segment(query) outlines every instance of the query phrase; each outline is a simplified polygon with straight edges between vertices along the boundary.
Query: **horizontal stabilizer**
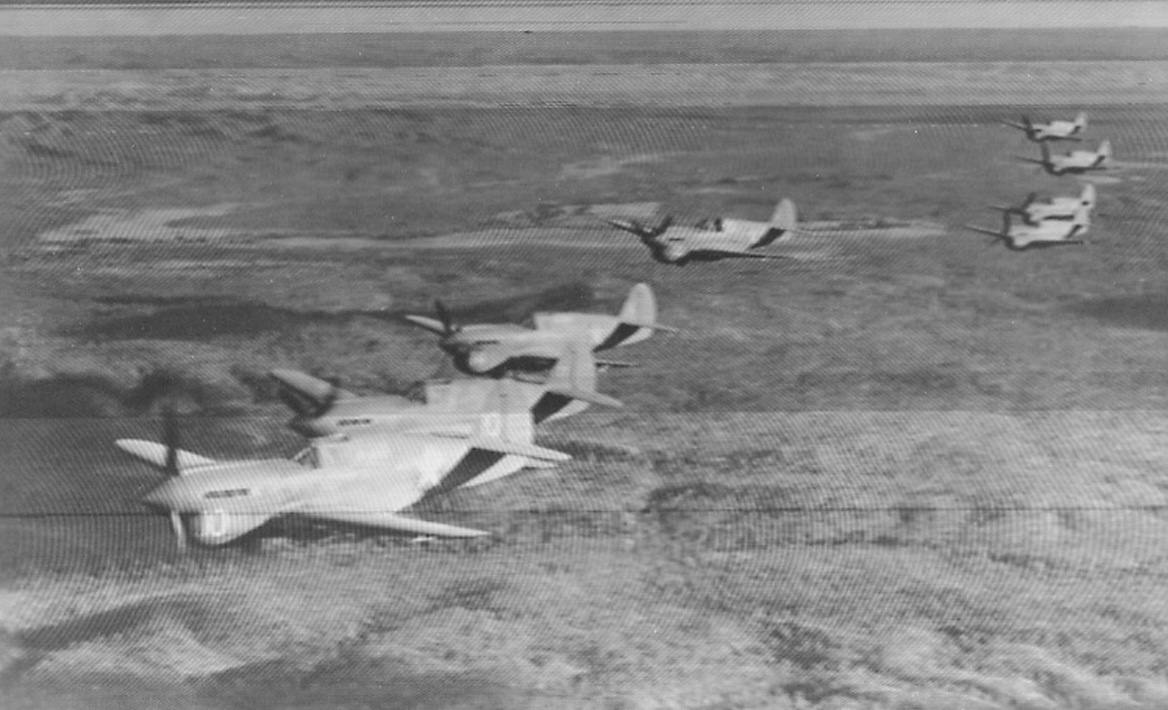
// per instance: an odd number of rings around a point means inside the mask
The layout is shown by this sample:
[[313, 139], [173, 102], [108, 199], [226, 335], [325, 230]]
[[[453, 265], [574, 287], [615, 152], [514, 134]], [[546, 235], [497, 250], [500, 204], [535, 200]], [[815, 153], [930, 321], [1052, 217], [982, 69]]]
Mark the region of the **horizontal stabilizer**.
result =
[[439, 321], [428, 317], [412, 315], [405, 315], [404, 318], [411, 323], [437, 334], [444, 336], [448, 334], [447, 328]]
[[663, 325], [656, 323], [650, 323], [637, 321], [625, 320], [622, 319], [620, 324], [640, 328], [644, 328], [671, 333], [679, 333], [680, 329], [674, 327]]
[[375, 511], [339, 511], [324, 513], [314, 513], [313, 516], [346, 523], [380, 528], [422, 535], [448, 537], [481, 537], [491, 534], [486, 531], [427, 521], [389, 512]]
[[594, 391], [585, 391], [569, 387], [549, 387], [547, 390], [548, 393], [603, 406], [618, 408], [625, 406], [622, 402], [616, 399]]
[[474, 436], [466, 439], [466, 444], [473, 448], [508, 455], [515, 455], [530, 458], [557, 462], [570, 461], [571, 456], [565, 453], [530, 444], [480, 436]]
[[[160, 469], [165, 470], [168, 450], [165, 445], [155, 442], [140, 440], [121, 439], [114, 442], [118, 447], [127, 453]], [[218, 461], [179, 449], [176, 460], [179, 473], [184, 473], [186, 469], [216, 464]]]

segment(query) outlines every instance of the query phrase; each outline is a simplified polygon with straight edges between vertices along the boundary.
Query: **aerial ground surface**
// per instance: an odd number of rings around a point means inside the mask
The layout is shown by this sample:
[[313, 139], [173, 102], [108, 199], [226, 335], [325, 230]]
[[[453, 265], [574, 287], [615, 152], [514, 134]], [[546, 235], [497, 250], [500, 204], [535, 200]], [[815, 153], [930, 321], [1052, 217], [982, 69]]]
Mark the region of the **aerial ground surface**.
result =
[[[645, 39], [649, 63], [604, 33], [536, 45], [441, 37], [369, 59], [324, 39], [285, 54], [220, 38], [218, 64], [197, 47], [84, 39], [0, 55], [0, 339], [0, 704], [5, 708], [870, 708], [1153, 709], [1168, 706], [1168, 478], [1168, 252], [1163, 241], [1168, 153], [1164, 56], [1151, 31], [1131, 30], [1077, 45], [1075, 31], [1049, 32], [1012, 56], [988, 57], [975, 34], [935, 32], [929, 42], [864, 38], [842, 50], [836, 36], [800, 36], [789, 55], [767, 60], [765, 34], [738, 38], [733, 60], [700, 36]], [[664, 322], [684, 329], [619, 351], [640, 367], [603, 373], [599, 386], [628, 404], [545, 426], [539, 443], [571, 453], [575, 460], [435, 500], [417, 515], [493, 530], [490, 541], [428, 543], [280, 520], [230, 548], [176, 554], [167, 524], [135, 503], [158, 476], [114, 450], [116, 437], [156, 437], [159, 402], [179, 403], [186, 449], [222, 458], [290, 454], [300, 446], [263, 373], [276, 366], [306, 369], [359, 392], [411, 392], [422, 378], [455, 376], [427, 335], [400, 322], [443, 298], [459, 320], [519, 321], [535, 309], [613, 310], [635, 281], [654, 285]], [[1120, 166], [1097, 179], [1101, 202], [1086, 247], [1014, 255], [960, 228], [999, 221], [984, 205], [1078, 191], [1078, 180], [1045, 176], [1015, 157], [1037, 154], [1002, 118], [1067, 116], [1082, 107], [1091, 115], [1087, 143], [1111, 138]], [[766, 216], [783, 194], [798, 203], [804, 231], [771, 249], [802, 257], [797, 262], [661, 266], [597, 215]]]

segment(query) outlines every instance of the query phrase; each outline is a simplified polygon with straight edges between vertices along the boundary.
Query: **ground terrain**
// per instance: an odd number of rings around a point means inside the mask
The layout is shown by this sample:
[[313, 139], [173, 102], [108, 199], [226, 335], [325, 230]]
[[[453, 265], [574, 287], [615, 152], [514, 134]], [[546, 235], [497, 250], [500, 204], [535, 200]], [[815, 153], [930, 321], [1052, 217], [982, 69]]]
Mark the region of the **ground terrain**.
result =
[[[0, 75], [0, 304], [0, 513], [0, 682], [4, 707], [364, 707], [1160, 708], [1168, 704], [1168, 610], [1165, 606], [1168, 283], [1163, 232], [1168, 154], [1162, 104], [1138, 76], [1161, 77], [1163, 56], [1134, 56], [1141, 34], [1109, 56], [1100, 43], [1090, 64], [1028, 77], [1046, 56], [1004, 57], [990, 67], [967, 38], [969, 67], [912, 63], [892, 50], [797, 49], [824, 67], [754, 61], [670, 70], [682, 93], [660, 90], [634, 57], [596, 59], [621, 44], [600, 34], [590, 50], [520, 71], [514, 47], [448, 75], [480, 92], [473, 107], [418, 79], [426, 97], [392, 95], [402, 74], [361, 74], [367, 93], [328, 79], [343, 60], [236, 61], [301, 94], [215, 95], [231, 82], [192, 58], [154, 74], [125, 63], [151, 60], [88, 44], [73, 67], [57, 49], [15, 69], [60, 71], [68, 90], [45, 89], [44, 74]], [[410, 392], [422, 378], [455, 376], [427, 335], [400, 320], [442, 297], [460, 320], [520, 320], [536, 308], [614, 311], [632, 282], [654, 286], [664, 322], [684, 329], [618, 352], [641, 367], [604, 373], [600, 387], [629, 404], [546, 426], [540, 442], [573, 453], [574, 461], [433, 501], [418, 514], [496, 530], [491, 541], [432, 544], [279, 520], [232, 548], [176, 555], [164, 523], [134, 502], [157, 478], [112, 449], [115, 437], [155, 435], [160, 400], [179, 403], [187, 448], [220, 457], [291, 454], [299, 445], [263, 373], [276, 366], [306, 369], [360, 392]], [[959, 227], [998, 221], [983, 205], [1078, 191], [1077, 180], [1046, 177], [1016, 158], [1036, 151], [998, 121], [1024, 110], [1049, 118], [1082, 108], [1091, 114], [1090, 140], [1111, 138], [1121, 168], [1098, 179], [1101, 201], [1088, 247], [1013, 255]], [[797, 202], [805, 231], [771, 249], [802, 257], [794, 262], [663, 266], [596, 219], [599, 214], [765, 217], [783, 194]], [[507, 82], [471, 81], [482, 70], [535, 82], [551, 63], [569, 79], [610, 66], [620, 76], [562, 83], [577, 105], [551, 107]], [[867, 70], [903, 93], [850, 93], [839, 85], [865, 57], [894, 62]], [[755, 100], [710, 100], [701, 89], [737, 78], [782, 88]], [[971, 75], [1009, 77], [1001, 87], [956, 82]], [[413, 45], [415, 68], [444, 64]], [[71, 70], [119, 71], [87, 84]], [[195, 76], [189, 93], [175, 92], [175, 76]]]

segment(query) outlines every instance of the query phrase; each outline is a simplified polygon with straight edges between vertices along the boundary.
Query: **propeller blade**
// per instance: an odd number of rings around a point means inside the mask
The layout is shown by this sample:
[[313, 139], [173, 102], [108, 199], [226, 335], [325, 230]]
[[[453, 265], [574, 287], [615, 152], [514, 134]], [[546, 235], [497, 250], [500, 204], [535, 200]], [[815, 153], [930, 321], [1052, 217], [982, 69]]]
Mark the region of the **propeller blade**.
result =
[[648, 232], [648, 236], [655, 238], [666, 232], [673, 222], [673, 215], [666, 215], [662, 221], [653, 229]]
[[187, 547], [186, 533], [180, 513], [172, 510], [169, 515], [172, 528], [174, 531], [178, 548], [181, 551], [185, 551]]
[[320, 403], [311, 413], [312, 418], [320, 417], [326, 414], [332, 409], [339, 397], [341, 390], [335, 383], [330, 382], [330, 388], [324, 399]]
[[459, 328], [455, 325], [449, 312], [442, 301], [435, 299], [435, 309], [439, 320], [442, 324], [446, 335], [451, 335], [458, 332]]
[[173, 407], [167, 406], [163, 411], [163, 442], [167, 449], [164, 467], [164, 472], [169, 476], [176, 476], [180, 475], [178, 464], [178, 451], [180, 447], [178, 422]]

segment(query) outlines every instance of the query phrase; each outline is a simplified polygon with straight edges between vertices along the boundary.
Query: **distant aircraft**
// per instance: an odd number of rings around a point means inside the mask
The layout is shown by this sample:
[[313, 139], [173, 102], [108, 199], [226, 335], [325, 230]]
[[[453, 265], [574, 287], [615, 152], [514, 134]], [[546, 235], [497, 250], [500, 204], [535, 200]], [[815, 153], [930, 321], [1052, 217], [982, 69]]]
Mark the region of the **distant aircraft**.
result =
[[1005, 206], [993, 205], [993, 209], [1021, 216], [1025, 223], [1033, 226], [1047, 220], [1072, 220], [1080, 210], [1086, 210], [1089, 214], [1094, 208], [1097, 200], [1096, 189], [1093, 184], [1086, 183], [1079, 196], [1058, 196], [1044, 202], [1038, 201], [1036, 192], [1031, 192], [1024, 203], [1017, 206]]
[[1069, 222], [1062, 220], [1047, 220], [1035, 225], [1011, 224], [1011, 212], [1003, 212], [1003, 225], [1000, 232], [972, 225], [965, 225], [968, 229], [989, 235], [1002, 242], [1008, 248], [1014, 251], [1024, 251], [1031, 248], [1037, 248], [1072, 245], [1080, 245], [1085, 243], [1081, 238], [1089, 229], [1090, 219], [1086, 209], [1080, 209]]
[[268, 374], [280, 385], [279, 394], [296, 415], [288, 425], [295, 431], [309, 438], [341, 435], [371, 429], [420, 434], [438, 431], [465, 430], [469, 435], [482, 416], [493, 412], [501, 417], [510, 432], [523, 432], [511, 439], [532, 442], [531, 424], [566, 417], [584, 410], [590, 404], [621, 407], [621, 401], [596, 392], [596, 366], [590, 348], [578, 346], [571, 348], [560, 358], [543, 384], [506, 378], [495, 380], [473, 379], [425, 383], [425, 404], [393, 395], [359, 397], [330, 383], [297, 371], [275, 370]]
[[[441, 302], [436, 302], [437, 319], [413, 315], [405, 316], [408, 321], [441, 336], [440, 347], [452, 356], [457, 367], [471, 374], [495, 374], [509, 367], [515, 369], [545, 368], [559, 360], [575, 341], [586, 343], [593, 353], [646, 340], [655, 329], [674, 333], [676, 329], [658, 324], [656, 320], [657, 308], [655, 298], [649, 286], [643, 283], [633, 286], [618, 315], [565, 312], [536, 312], [532, 317], [534, 328], [516, 324], [479, 324], [457, 325]], [[597, 359], [596, 364], [602, 366], [627, 366], [627, 363]]]
[[186, 547], [187, 531], [183, 516], [190, 518], [191, 532], [197, 542], [210, 546], [223, 545], [255, 529], [274, 517], [292, 513], [318, 519], [432, 536], [469, 537], [488, 535], [485, 531], [417, 519], [398, 512], [428, 496], [466, 484], [507, 456], [554, 463], [569, 460], [568, 454], [502, 438], [498, 420], [484, 414], [478, 429], [469, 436], [401, 434], [375, 431], [342, 439], [317, 439], [292, 459], [241, 460], [219, 461], [179, 449], [177, 427], [172, 414], [165, 419], [164, 443], [125, 439], [116, 441], [117, 447], [163, 471], [169, 478], [142, 498], [145, 504], [168, 514], [180, 548]]
[[726, 258], [787, 259], [792, 257], [783, 255], [758, 253], [750, 250], [770, 245], [787, 237], [796, 227], [796, 212], [794, 204], [788, 199], [783, 199], [776, 208], [769, 223], [719, 217], [704, 221], [692, 227], [673, 226], [671, 217], [667, 216], [655, 227], [647, 227], [634, 220], [604, 219], [605, 223], [638, 236], [643, 244], [649, 248], [652, 258], [661, 263], [684, 265], [691, 261], [714, 261]]
[[1087, 117], [1085, 112], [1079, 112], [1073, 121], [1057, 120], [1042, 124], [1036, 124], [1031, 122], [1028, 116], [1023, 115], [1020, 123], [1016, 123], [1005, 121], [1004, 124], [1024, 131], [1028, 139], [1035, 142], [1042, 142], [1054, 140], [1070, 140], [1075, 141], [1082, 140], [1078, 136], [1087, 128]]
[[1024, 158], [1019, 159], [1041, 165], [1047, 173], [1057, 176], [1065, 174], [1081, 174], [1092, 171], [1108, 169], [1112, 154], [1111, 141], [1103, 140], [1095, 151], [1077, 150], [1068, 152], [1062, 155], [1052, 155], [1046, 142], [1039, 145], [1042, 155], [1042, 159]]

